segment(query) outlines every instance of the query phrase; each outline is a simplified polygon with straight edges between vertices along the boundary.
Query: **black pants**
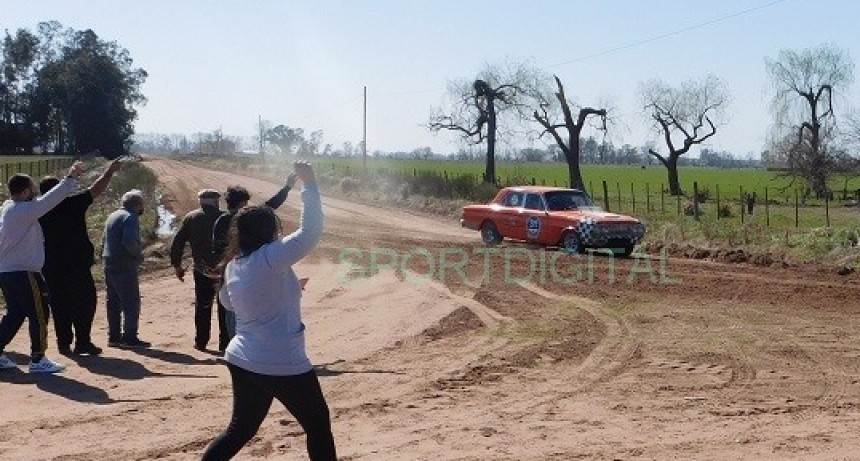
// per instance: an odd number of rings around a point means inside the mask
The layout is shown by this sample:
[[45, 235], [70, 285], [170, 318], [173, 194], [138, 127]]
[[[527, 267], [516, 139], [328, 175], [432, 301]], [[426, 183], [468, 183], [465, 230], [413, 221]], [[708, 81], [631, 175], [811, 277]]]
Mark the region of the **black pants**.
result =
[[49, 314], [48, 291], [43, 279], [39, 273], [19, 271], [13, 272], [0, 273], [0, 284], [6, 303], [7, 311], [0, 322], [0, 354], [16, 335], [23, 323], [24, 319], [28, 319], [31, 344], [31, 359], [35, 362], [43, 358], [47, 345], [47, 327]]
[[77, 346], [83, 347], [92, 344], [91, 332], [97, 305], [97, 295], [94, 281], [89, 267], [75, 269], [67, 267], [63, 271], [45, 270], [44, 274], [51, 297], [51, 308], [53, 315], [58, 347], [62, 350], [69, 349], [74, 339]]
[[274, 398], [278, 399], [296, 419], [306, 433], [306, 441], [308, 454], [311, 461], [336, 461], [336, 452], [331, 428], [328, 408], [322, 393], [316, 373], [312, 370], [304, 374], [292, 376], [271, 376], [254, 373], [228, 363], [233, 385], [233, 413], [228, 427], [206, 448], [202, 461], [229, 460], [255, 435], [266, 416]]
[[[195, 345], [199, 347], [205, 347], [208, 343], [210, 339], [212, 308], [215, 300], [218, 281], [195, 270], [194, 272], [195, 304]], [[219, 305], [218, 310], [219, 340], [219, 349], [223, 351], [230, 339], [228, 334], [224, 316], [223, 307]]]

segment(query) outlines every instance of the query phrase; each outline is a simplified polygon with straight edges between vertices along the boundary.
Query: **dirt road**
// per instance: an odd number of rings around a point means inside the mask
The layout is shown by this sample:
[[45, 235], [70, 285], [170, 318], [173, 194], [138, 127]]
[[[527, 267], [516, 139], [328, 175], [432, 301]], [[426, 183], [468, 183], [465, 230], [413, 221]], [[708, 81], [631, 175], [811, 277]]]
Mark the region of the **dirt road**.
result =
[[[860, 276], [841, 277], [818, 267], [772, 268], [653, 258], [622, 261], [580, 258], [508, 243], [489, 253], [479, 244], [478, 236], [447, 220], [325, 197], [326, 231], [320, 246], [296, 271], [311, 278], [303, 303], [311, 360], [316, 364], [330, 407], [339, 454], [343, 460], [793, 459], [859, 459], [860, 445], [855, 435], [860, 416]], [[76, 460], [195, 459], [230, 418], [229, 376], [214, 355], [193, 350], [193, 288], [165, 274], [150, 276], [143, 286], [142, 337], [154, 343], [148, 351], [106, 350], [104, 357], [66, 359], [70, 368], [57, 376], [30, 376], [20, 369], [0, 373], [0, 460]], [[177, 212], [188, 211], [199, 188], [244, 184], [259, 204], [278, 189], [278, 184], [161, 159], [147, 161], [176, 200]], [[303, 433], [289, 414], [276, 404], [260, 432], [236, 459], [305, 459]], [[27, 337], [23, 331], [6, 350], [20, 363], [26, 363]], [[295, 225], [299, 200], [294, 193], [280, 212], [287, 228]], [[95, 336], [105, 342], [104, 307], [100, 304]]]

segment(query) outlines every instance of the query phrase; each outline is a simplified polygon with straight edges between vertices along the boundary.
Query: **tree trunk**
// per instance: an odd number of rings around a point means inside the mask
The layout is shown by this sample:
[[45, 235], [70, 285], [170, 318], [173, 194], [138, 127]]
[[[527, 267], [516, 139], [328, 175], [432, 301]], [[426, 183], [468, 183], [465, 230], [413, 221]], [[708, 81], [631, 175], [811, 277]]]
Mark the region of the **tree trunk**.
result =
[[665, 164], [667, 170], [670, 195], [675, 196], [683, 195], [680, 186], [677, 165], [679, 156], [671, 153]]
[[485, 171], [484, 176], [484, 182], [492, 184], [496, 184], [495, 165], [495, 152], [496, 130], [496, 114], [494, 106], [494, 99], [491, 91], [487, 93], [487, 113], [488, 117], [487, 134], [487, 154]]
[[577, 132], [570, 134], [569, 144], [570, 148], [566, 153], [566, 159], [568, 164], [569, 176], [569, 181], [570, 187], [581, 190], [585, 190], [584, 183], [582, 176], [580, 165], [580, 139], [578, 130], [574, 130]]

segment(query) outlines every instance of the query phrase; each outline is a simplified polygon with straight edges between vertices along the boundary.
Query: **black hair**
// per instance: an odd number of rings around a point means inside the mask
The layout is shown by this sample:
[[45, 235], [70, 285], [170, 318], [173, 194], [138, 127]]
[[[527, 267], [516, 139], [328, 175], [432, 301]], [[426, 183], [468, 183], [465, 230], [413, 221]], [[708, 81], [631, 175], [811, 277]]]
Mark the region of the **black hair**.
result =
[[273, 209], [267, 206], [247, 206], [238, 211], [231, 221], [228, 240], [228, 248], [219, 266], [221, 271], [232, 258], [249, 255], [263, 246], [274, 241], [276, 237], [276, 232], [280, 231], [281, 227], [280, 219], [275, 214]]
[[31, 177], [25, 174], [21, 173], [17, 173], [11, 177], [8, 181], [8, 188], [11, 195], [15, 195], [22, 192], [31, 186], [32, 181]]
[[234, 208], [245, 202], [250, 201], [250, 195], [246, 188], [239, 186], [232, 186], [228, 187], [225, 195], [225, 202], [229, 208]]
[[59, 179], [53, 176], [46, 176], [40, 181], [39, 185], [39, 189], [41, 194], [45, 194], [57, 185], [60, 181]]

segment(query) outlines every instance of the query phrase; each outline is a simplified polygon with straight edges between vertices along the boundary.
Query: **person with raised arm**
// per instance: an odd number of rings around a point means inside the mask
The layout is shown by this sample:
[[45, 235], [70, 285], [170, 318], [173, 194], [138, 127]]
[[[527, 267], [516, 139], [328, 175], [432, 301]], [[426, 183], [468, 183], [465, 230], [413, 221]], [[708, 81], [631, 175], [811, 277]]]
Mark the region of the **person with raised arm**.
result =
[[[94, 263], [94, 247], [88, 234], [86, 216], [88, 209], [107, 189], [112, 177], [121, 167], [121, 161], [115, 158], [89, 188], [69, 196], [39, 220], [44, 234], [45, 263], [42, 271], [51, 296], [51, 309], [53, 316], [59, 353], [66, 355], [74, 354], [99, 355], [103, 351], [92, 342], [91, 332], [97, 305], [97, 292], [91, 270]], [[48, 176], [40, 180], [39, 189], [43, 195], [59, 184], [59, 178]], [[72, 350], [73, 339], [76, 344]]]
[[226, 309], [232, 310], [236, 317], [236, 335], [231, 339], [224, 356], [232, 379], [233, 399], [232, 417], [227, 427], [207, 448], [202, 457], [203, 461], [230, 460], [256, 434], [274, 399], [278, 399], [296, 419], [305, 432], [308, 456], [314, 461], [336, 461], [336, 453], [329, 412], [317, 375], [305, 352], [304, 325], [301, 318], [301, 284], [292, 267], [314, 248], [322, 235], [323, 219], [320, 196], [311, 164], [298, 161], [295, 165], [296, 174], [303, 184], [302, 197], [303, 207], [298, 230], [285, 237], [279, 237], [280, 224], [272, 208], [265, 206], [244, 208], [237, 212], [231, 223], [230, 243], [225, 258], [224, 278], [218, 294]]
[[45, 260], [44, 238], [39, 219], [55, 207], [75, 189], [78, 178], [84, 170], [81, 162], [74, 162], [65, 178], [46, 194], [37, 197], [38, 188], [30, 176], [20, 173], [13, 175], [7, 183], [11, 197], [0, 206], [0, 288], [6, 301], [7, 311], [0, 322], [0, 370], [18, 367], [16, 363], [6, 356], [3, 352], [22, 326], [24, 319], [28, 320], [31, 345], [30, 373], [55, 373], [63, 370], [65, 366], [46, 357], [47, 341], [47, 326], [49, 314], [48, 291], [41, 273]]

